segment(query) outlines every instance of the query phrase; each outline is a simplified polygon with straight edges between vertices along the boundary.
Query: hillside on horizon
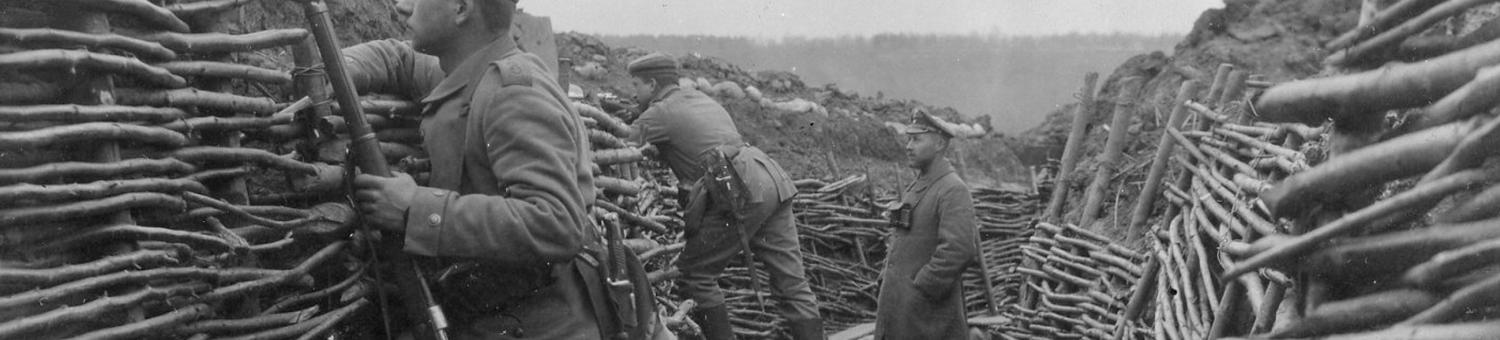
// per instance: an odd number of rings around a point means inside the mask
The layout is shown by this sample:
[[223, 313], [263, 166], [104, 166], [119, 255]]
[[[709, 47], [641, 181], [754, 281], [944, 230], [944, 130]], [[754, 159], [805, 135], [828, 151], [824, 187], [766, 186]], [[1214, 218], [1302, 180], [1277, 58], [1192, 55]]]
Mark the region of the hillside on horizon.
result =
[[1042, 123], [1049, 112], [1074, 101], [1072, 96], [1085, 72], [1108, 72], [1132, 56], [1155, 51], [1170, 52], [1183, 35], [1077, 34], [1042, 36], [887, 34], [864, 37], [815, 38], [791, 37], [773, 40], [753, 38], [687, 35], [598, 35], [599, 39], [613, 46], [668, 52], [680, 55], [697, 54], [720, 58], [752, 71], [785, 71], [797, 74], [810, 86], [837, 85], [840, 89], [874, 97], [910, 98], [933, 105], [952, 107], [966, 117], [990, 116], [997, 131], [1012, 136]]

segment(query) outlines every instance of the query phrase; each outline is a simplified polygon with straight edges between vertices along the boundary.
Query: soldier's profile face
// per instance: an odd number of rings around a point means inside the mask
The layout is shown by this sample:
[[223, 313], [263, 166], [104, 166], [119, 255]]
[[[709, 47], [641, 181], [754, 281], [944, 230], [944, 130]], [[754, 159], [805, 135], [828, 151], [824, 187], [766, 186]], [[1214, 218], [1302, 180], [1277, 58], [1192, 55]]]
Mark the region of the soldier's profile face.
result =
[[906, 139], [905, 148], [908, 159], [908, 166], [919, 170], [924, 168], [935, 160], [941, 154], [947, 143], [945, 139], [937, 133], [930, 133], [910, 134], [906, 134]]
[[455, 0], [397, 0], [397, 12], [406, 17], [406, 23], [412, 32], [412, 47], [420, 52], [435, 55], [443, 51], [457, 26], [454, 15], [461, 4], [455, 4]]
[[631, 86], [632, 94], [637, 103], [646, 103], [650, 101], [655, 87], [653, 83], [642, 78], [638, 77], [632, 77]]

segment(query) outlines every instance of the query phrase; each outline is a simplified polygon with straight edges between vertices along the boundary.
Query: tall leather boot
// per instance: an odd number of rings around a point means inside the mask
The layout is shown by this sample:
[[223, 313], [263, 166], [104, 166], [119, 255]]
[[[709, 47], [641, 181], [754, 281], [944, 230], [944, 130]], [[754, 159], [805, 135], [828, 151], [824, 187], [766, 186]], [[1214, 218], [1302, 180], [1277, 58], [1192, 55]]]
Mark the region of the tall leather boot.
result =
[[690, 313], [690, 318], [700, 326], [705, 340], [731, 340], [735, 339], [728, 312], [726, 305], [722, 305], [711, 307], [699, 307]]
[[797, 340], [825, 340], [826, 338], [823, 332], [823, 319], [815, 318], [813, 319], [789, 320], [788, 325], [792, 339]]

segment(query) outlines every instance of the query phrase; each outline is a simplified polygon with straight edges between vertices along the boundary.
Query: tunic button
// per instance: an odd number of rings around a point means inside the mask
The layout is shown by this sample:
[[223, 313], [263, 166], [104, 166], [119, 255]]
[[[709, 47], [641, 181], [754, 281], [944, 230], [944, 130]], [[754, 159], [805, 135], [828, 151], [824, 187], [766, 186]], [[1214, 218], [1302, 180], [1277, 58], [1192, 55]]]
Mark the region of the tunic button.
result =
[[431, 214], [428, 216], [428, 220], [431, 226], [437, 226], [442, 222], [442, 218], [440, 215], [436, 214]]

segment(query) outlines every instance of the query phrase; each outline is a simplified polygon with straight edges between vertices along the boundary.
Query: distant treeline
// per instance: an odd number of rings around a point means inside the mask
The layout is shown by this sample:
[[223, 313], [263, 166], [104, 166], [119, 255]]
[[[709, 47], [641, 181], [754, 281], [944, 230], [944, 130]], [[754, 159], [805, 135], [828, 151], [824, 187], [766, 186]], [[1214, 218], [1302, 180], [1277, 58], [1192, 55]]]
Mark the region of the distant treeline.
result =
[[1008, 134], [1020, 132], [1037, 124], [1055, 107], [1069, 102], [1081, 83], [1083, 74], [1091, 71], [1106, 74], [1131, 56], [1156, 51], [1171, 53], [1172, 47], [1183, 38], [1179, 35], [1077, 34], [1042, 36], [884, 34], [867, 37], [758, 39], [741, 37], [691, 36], [600, 36], [606, 43], [616, 47], [631, 46], [680, 54], [695, 53], [722, 58], [749, 70], [782, 70], [797, 73], [810, 87], [830, 83], [871, 97], [881, 92], [888, 97], [914, 99], [935, 105], [951, 106], [967, 116], [991, 115], [996, 129]]

